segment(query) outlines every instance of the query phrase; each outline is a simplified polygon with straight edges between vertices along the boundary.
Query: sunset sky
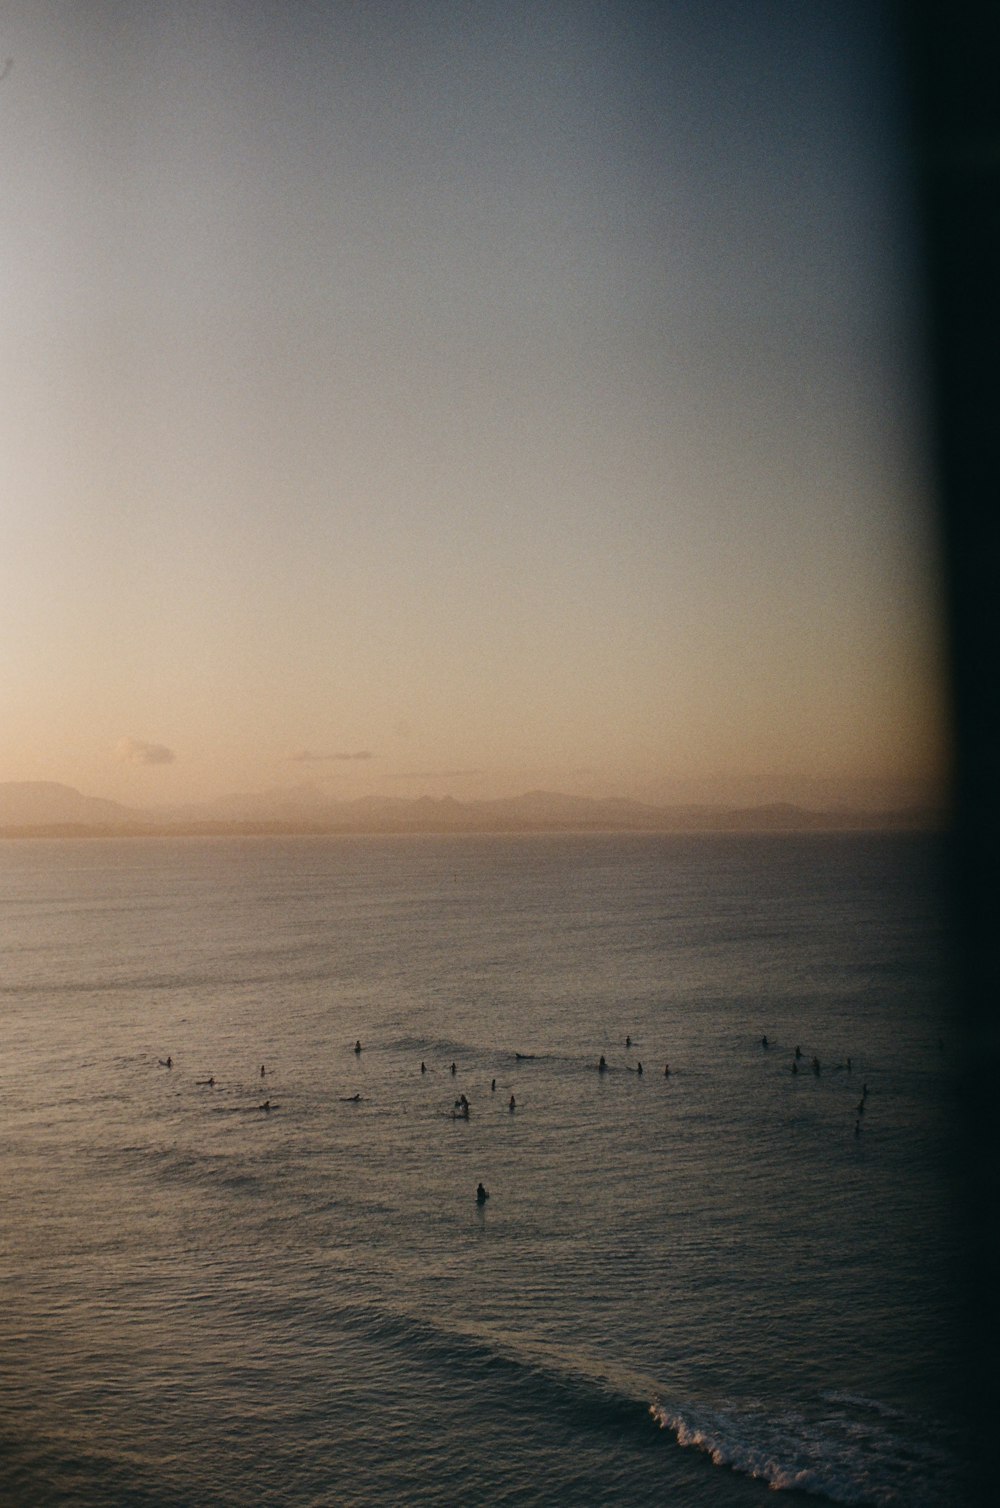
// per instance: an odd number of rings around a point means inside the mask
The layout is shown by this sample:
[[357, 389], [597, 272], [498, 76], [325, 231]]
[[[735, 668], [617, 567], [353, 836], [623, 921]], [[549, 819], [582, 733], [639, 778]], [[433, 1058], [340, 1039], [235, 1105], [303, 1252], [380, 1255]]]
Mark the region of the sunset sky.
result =
[[538, 787], [654, 800], [913, 800], [944, 768], [940, 638], [915, 243], [896, 43], [879, 3], [483, 3], [320, 0], [12, 0], [0, 18], [0, 168], [3, 185], [0, 780], [51, 780], [144, 806], [310, 781], [332, 794], [499, 796]]

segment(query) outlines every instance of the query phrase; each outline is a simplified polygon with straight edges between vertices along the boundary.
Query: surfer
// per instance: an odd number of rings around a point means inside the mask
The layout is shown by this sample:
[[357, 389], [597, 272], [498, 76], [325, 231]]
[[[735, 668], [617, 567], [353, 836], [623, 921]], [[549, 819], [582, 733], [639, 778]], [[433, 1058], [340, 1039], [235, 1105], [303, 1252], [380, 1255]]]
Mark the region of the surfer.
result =
[[854, 1134], [855, 1137], [859, 1137], [861, 1128], [860, 1125], [860, 1119], [856, 1119], [855, 1123]]
[[266, 1072], [265, 1065], [261, 1064], [260, 1069], [260, 1077], [264, 1079]]
[[214, 1077], [210, 1077], [203, 1081], [195, 1081], [200, 1086], [214, 1087], [215, 1082]]
[[421, 1074], [425, 1074], [427, 1070], [425, 1062], [422, 1059], [420, 1067]]
[[476, 1199], [478, 1205], [482, 1206], [490, 1196], [488, 1192], [481, 1181], [477, 1187]]
[[172, 1069], [172, 1057], [168, 1055], [168, 1058], [164, 1060], [162, 1059], [158, 1061], [161, 1066], [165, 1066]]
[[514, 1112], [516, 1107], [516, 1103], [514, 1094], [512, 1093], [510, 1098], [508, 1107], [510, 1112]]
[[819, 1077], [821, 1072], [820, 1063], [818, 1057], [814, 1056], [812, 1060], [812, 1069], [815, 1076]]
[[267, 1100], [259, 1106], [260, 1110], [265, 1112], [270, 1113], [271, 1107], [270, 1102], [271, 1101]]
[[362, 1097], [359, 1092], [354, 1094], [353, 1096], [341, 1097], [341, 1102], [348, 1103], [358, 1103], [362, 1101]]
[[450, 1071], [453, 1076], [457, 1073], [456, 1063], [453, 1060], [450, 1066]]
[[795, 1057], [797, 1061], [802, 1058], [803, 1054], [800, 1046], [796, 1046], [795, 1053]]
[[798, 1073], [798, 1066], [797, 1061], [793, 1058], [791, 1066], [791, 1071], [793, 1075]]
[[362, 1052], [362, 1047], [359, 1039], [355, 1044], [354, 1051], [357, 1056]]
[[766, 1050], [769, 1046], [768, 1036], [764, 1034], [761, 1039], [761, 1046]]
[[627, 1034], [625, 1044], [627, 1048], [631, 1047], [631, 1036]]
[[605, 1057], [602, 1053], [599, 1060], [598, 1070], [601, 1074], [607, 1071], [607, 1066]]
[[640, 1077], [643, 1073], [643, 1066], [640, 1060], [637, 1064], [637, 1073]]
[[491, 1082], [491, 1092], [495, 1092], [496, 1088], [496, 1080], [494, 1077]]
[[670, 1073], [670, 1064], [666, 1062], [664, 1070], [664, 1077], [669, 1079]]

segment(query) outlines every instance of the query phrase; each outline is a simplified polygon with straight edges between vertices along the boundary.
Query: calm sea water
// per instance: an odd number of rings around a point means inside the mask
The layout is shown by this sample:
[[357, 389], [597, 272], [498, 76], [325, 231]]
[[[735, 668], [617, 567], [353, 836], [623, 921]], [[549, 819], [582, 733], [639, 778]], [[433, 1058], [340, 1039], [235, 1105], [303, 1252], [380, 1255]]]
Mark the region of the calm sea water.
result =
[[947, 1181], [955, 1081], [932, 839], [854, 835], [815, 837], [596, 837], [31, 841], [0, 843], [4, 1237], [0, 1292], [0, 1501], [14, 1507], [390, 1504], [753, 1505], [780, 1488], [794, 1501], [924, 1505], [960, 1503], [963, 1444], [955, 1397], [958, 1246]]

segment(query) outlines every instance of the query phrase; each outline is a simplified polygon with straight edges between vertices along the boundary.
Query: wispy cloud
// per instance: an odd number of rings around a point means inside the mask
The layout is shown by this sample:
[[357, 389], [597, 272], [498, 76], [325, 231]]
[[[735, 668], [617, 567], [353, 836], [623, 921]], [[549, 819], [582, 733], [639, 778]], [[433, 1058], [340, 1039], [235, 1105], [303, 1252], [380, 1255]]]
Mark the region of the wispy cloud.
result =
[[115, 756], [121, 762], [144, 765], [156, 765], [169, 764], [175, 762], [175, 754], [173, 750], [164, 745], [126, 737], [119, 740], [115, 747]]
[[350, 752], [317, 753], [304, 749], [293, 752], [287, 756], [288, 762], [307, 763], [317, 763], [347, 761], [367, 761], [374, 757], [371, 751], [365, 750]]

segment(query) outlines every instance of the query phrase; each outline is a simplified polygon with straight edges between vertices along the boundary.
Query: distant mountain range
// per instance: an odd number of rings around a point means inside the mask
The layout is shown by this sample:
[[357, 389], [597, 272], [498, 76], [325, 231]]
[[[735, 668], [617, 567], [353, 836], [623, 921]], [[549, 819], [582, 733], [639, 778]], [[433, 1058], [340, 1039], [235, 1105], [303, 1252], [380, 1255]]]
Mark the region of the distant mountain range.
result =
[[473, 833], [543, 831], [647, 831], [652, 832], [861, 830], [866, 829], [919, 830], [944, 826], [944, 814], [926, 807], [887, 811], [807, 810], [787, 803], [738, 808], [719, 805], [653, 806], [623, 798], [592, 799], [536, 790], [514, 798], [461, 802], [451, 797], [331, 799], [314, 785], [278, 788], [256, 794], [232, 795], [204, 804], [144, 810], [81, 794], [75, 788], [52, 782], [0, 782], [0, 836], [59, 836], [278, 833]]

